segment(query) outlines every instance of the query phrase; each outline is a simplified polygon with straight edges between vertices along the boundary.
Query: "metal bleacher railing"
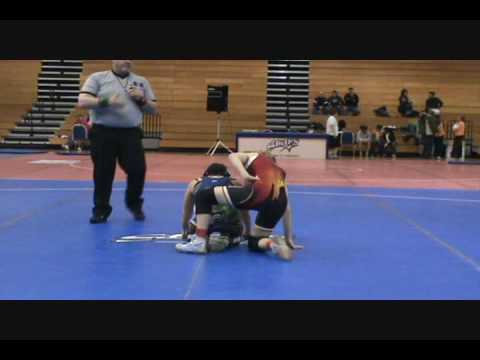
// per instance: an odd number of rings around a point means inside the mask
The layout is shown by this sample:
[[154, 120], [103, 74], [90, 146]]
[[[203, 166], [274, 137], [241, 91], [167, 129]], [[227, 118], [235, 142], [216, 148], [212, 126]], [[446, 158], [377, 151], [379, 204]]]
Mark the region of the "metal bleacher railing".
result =
[[145, 114], [144, 116], [142, 128], [144, 133], [144, 137], [146, 138], [153, 139], [162, 139], [162, 117], [159, 113], [158, 115]]

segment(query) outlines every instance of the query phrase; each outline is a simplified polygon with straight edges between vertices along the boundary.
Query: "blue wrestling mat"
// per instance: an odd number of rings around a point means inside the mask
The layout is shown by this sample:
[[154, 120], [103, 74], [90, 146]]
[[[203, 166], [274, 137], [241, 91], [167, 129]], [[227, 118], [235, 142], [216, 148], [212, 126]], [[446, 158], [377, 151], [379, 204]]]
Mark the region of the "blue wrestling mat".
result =
[[[290, 191], [296, 240], [306, 248], [297, 252], [293, 262], [284, 262], [269, 255], [253, 253], [243, 246], [220, 253], [203, 256], [180, 254], [175, 251], [175, 241], [142, 241], [119, 243], [114, 241], [124, 236], [142, 234], [177, 234], [180, 230], [183, 198], [186, 184], [147, 183], [145, 194], [145, 211], [148, 219], [143, 223], [135, 222], [123, 204], [125, 183], [116, 183], [112, 197], [113, 213], [108, 223], [94, 226], [88, 223], [92, 205], [92, 183], [80, 181], [26, 181], [0, 180], [0, 191], [2, 202], [0, 213], [0, 299], [47, 299], [128, 300], [132, 299], [239, 300], [382, 299], [480, 299], [480, 244], [476, 222], [480, 206], [480, 191], [335, 188], [291, 186]], [[275, 232], [282, 233], [281, 225]]]

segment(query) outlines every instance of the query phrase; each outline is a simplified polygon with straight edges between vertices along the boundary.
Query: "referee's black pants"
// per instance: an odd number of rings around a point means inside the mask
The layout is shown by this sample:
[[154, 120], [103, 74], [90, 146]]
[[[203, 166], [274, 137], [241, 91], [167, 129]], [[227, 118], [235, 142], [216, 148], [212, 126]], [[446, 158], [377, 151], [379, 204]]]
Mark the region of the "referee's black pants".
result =
[[91, 148], [91, 155], [94, 166], [94, 214], [104, 214], [112, 210], [110, 202], [117, 161], [127, 175], [127, 188], [125, 198], [126, 205], [129, 209], [134, 210], [141, 209], [143, 204], [143, 200], [142, 196], [144, 188], [146, 172], [146, 163], [145, 154], [142, 142], [143, 134], [141, 128], [112, 128], [99, 125], [94, 125], [90, 134]]

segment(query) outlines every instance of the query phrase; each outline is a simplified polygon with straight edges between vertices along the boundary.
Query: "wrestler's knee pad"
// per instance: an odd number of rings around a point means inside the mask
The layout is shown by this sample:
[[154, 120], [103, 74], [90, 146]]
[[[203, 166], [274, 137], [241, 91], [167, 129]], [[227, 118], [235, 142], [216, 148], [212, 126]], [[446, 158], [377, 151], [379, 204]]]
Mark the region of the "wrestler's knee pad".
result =
[[208, 248], [209, 252], [222, 252], [226, 250], [230, 247], [231, 243], [230, 238], [228, 235], [220, 234], [222, 233], [213, 233], [209, 235], [208, 244]]
[[263, 237], [257, 237], [249, 236], [247, 237], [248, 243], [248, 247], [250, 251], [257, 252], [266, 252], [267, 250], [268, 249], [263, 249], [259, 247], [259, 243], [262, 238], [263, 240]]

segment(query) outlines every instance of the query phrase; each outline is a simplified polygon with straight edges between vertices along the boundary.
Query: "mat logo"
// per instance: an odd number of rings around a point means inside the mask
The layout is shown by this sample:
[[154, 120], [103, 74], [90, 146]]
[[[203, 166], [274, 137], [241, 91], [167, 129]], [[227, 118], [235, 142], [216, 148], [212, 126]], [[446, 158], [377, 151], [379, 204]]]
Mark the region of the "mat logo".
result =
[[267, 151], [279, 150], [280, 151], [286, 151], [291, 152], [292, 150], [300, 145], [300, 139], [290, 138], [279, 138], [271, 140], [266, 147]]

